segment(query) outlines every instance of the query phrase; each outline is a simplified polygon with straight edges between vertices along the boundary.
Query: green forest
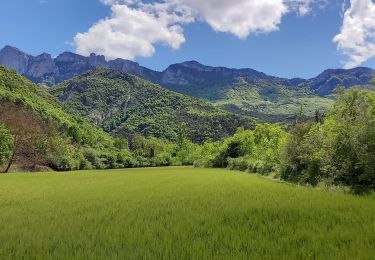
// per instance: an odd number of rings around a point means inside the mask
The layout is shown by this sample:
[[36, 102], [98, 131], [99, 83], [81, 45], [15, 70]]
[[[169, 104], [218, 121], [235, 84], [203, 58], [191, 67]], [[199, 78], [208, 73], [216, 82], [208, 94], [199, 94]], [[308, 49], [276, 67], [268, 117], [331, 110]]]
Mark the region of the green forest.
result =
[[328, 112], [316, 110], [315, 116], [306, 117], [303, 104], [291, 124], [267, 124], [249, 117], [232, 114], [203, 101], [178, 94], [129, 74], [107, 69], [99, 69], [62, 83], [48, 90], [33, 83], [12, 70], [0, 66], [0, 164], [3, 172], [16, 171], [41, 171], [50, 170], [61, 171], [91, 169], [104, 169], [188, 165], [199, 167], [226, 168], [264, 175], [290, 182], [306, 185], [332, 187], [356, 193], [371, 192], [375, 187], [375, 94], [370, 90], [355, 88], [347, 90], [336, 88], [335, 100]]

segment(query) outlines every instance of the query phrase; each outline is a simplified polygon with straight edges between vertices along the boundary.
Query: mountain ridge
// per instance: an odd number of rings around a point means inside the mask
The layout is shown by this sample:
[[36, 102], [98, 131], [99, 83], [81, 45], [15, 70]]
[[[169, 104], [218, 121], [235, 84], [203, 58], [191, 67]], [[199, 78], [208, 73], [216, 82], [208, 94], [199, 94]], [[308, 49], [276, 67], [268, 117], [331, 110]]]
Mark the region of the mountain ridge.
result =
[[307, 87], [313, 93], [320, 96], [326, 96], [332, 94], [333, 89], [338, 85], [348, 88], [357, 85], [370, 88], [371, 80], [375, 75], [375, 70], [370, 68], [362, 67], [347, 70], [343, 69], [328, 69], [317, 76], [310, 79], [292, 78], [291, 79], [273, 76], [250, 68], [244, 68], [238, 69], [232, 68], [207, 66], [193, 60], [180, 63], [172, 64], [162, 71], [156, 71], [142, 66], [136, 62], [119, 58], [107, 61], [104, 55], [97, 55], [93, 53], [88, 57], [70, 52], [65, 52], [54, 58], [49, 54], [43, 53], [37, 56], [33, 56], [14, 47], [7, 45], [0, 52], [0, 64], [13, 69], [25, 76], [36, 83], [43, 84], [47, 86], [51, 86], [79, 75], [84, 72], [102, 67], [107, 68], [117, 69], [123, 72], [130, 73], [177, 92], [180, 87], [200, 87], [207, 84], [211, 87], [215, 87], [216, 83], [232, 85], [235, 80], [239, 77], [245, 78], [251, 84], [263, 81], [275, 85], [281, 85], [291, 88], [300, 88]]

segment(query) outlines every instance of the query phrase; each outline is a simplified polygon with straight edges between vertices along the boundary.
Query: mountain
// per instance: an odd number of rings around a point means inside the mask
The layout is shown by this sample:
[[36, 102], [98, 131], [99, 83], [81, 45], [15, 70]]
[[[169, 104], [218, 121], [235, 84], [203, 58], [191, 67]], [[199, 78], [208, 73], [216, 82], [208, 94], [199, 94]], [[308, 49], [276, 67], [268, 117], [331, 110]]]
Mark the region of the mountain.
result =
[[203, 65], [195, 61], [186, 62], [172, 65], [162, 72], [162, 76], [159, 80], [159, 84], [174, 91], [198, 98], [206, 100], [218, 106], [234, 113], [248, 115], [269, 122], [290, 122], [294, 120], [296, 114], [300, 111], [302, 106], [304, 114], [308, 117], [314, 117], [316, 110], [323, 112], [327, 111], [333, 103], [332, 92], [338, 86], [349, 88], [357, 85], [366, 88], [371, 88], [371, 81], [375, 76], [375, 71], [368, 68], [357, 68], [349, 70], [337, 69], [339, 70], [328, 70], [314, 78], [306, 80], [298, 78], [288, 79], [270, 76], [260, 72], [250, 69], [231, 69], [223, 67], [212, 67]]
[[[203, 65], [196, 61], [189, 61], [172, 65], [162, 72], [155, 71], [141, 66], [137, 63], [129, 60], [119, 59], [107, 61], [103, 55], [92, 54], [88, 57], [69, 52], [65, 52], [53, 58], [47, 52], [37, 56], [30, 55], [12, 46], [5, 46], [0, 52], [0, 64], [13, 69], [37, 83], [41, 83], [50, 86], [79, 75], [84, 72], [98, 68], [110, 68], [117, 69], [123, 72], [130, 73], [168, 88], [192, 93], [192, 95], [201, 97], [205, 93], [200, 93], [202, 88], [219, 88], [225, 86], [230, 86], [236, 83], [238, 78], [246, 80], [249, 84], [253, 84], [261, 82], [274, 85], [279, 85], [290, 88], [301, 88], [306, 87], [314, 93], [320, 96], [324, 96], [332, 94], [332, 90], [338, 85], [347, 88], [358, 85], [359, 86], [367, 87], [371, 86], [371, 81], [375, 74], [375, 70], [368, 68], [356, 68], [348, 70], [340, 69], [330, 69], [325, 71], [316, 77], [311, 79], [299, 79], [301, 78], [288, 79], [270, 76], [252, 69], [234, 69], [222, 67], [213, 67]], [[187, 87], [193, 88], [189, 90], [182, 90]], [[210, 95], [204, 98], [210, 99]]]
[[361, 67], [357, 68], [349, 69], [350, 70], [340, 69], [330, 69], [325, 71], [316, 77], [306, 81], [308, 82], [303, 82], [303, 85], [308, 87], [312, 92], [320, 96], [326, 96], [332, 94], [333, 90], [338, 86], [349, 88], [353, 86], [361, 86], [367, 88], [372, 88], [371, 82], [375, 75], [375, 70], [369, 68]]
[[368, 68], [355, 68], [350, 70], [338, 69], [330, 69], [311, 79], [303, 79], [299, 78], [289, 79], [270, 76], [252, 69], [235, 69], [220, 67], [205, 66], [196, 61], [190, 61], [172, 65], [162, 72], [156, 71], [140, 66], [137, 62], [121, 59], [106, 61], [105, 57], [92, 54], [88, 57], [66, 52], [54, 58], [45, 53], [35, 57], [27, 54], [13, 47], [7, 46], [0, 51], [0, 64], [13, 68], [34, 82], [50, 86], [72, 78], [90, 70], [98, 68], [109, 68], [132, 74], [173, 91], [210, 102], [219, 107], [234, 113], [254, 117], [269, 122], [290, 122], [302, 108], [307, 117], [313, 117], [316, 110], [325, 111], [333, 104], [332, 93], [337, 86], [348, 88], [355, 86], [360, 86], [364, 88], [370, 88], [372, 79], [375, 75], [375, 70]]
[[255, 123], [249, 118], [233, 114], [215, 107], [209, 103], [173, 92], [131, 74], [123, 73], [118, 70], [102, 68], [87, 72], [77, 77], [59, 84], [49, 89], [49, 92], [63, 102], [73, 112], [88, 118], [92, 123], [110, 133], [141, 133], [146, 136], [155, 136], [175, 141], [181, 126], [185, 129], [187, 136], [195, 142], [200, 143], [206, 140], [218, 140], [233, 134], [238, 127], [253, 128]]
[[[330, 69], [325, 71], [316, 77], [311, 79], [305, 79], [297, 78], [289, 79], [270, 76], [252, 69], [233, 69], [222, 67], [213, 67], [203, 65], [196, 61], [190, 61], [172, 65], [162, 72], [158, 83], [171, 89], [183, 92], [189, 92], [194, 96], [205, 96], [206, 99], [212, 100], [221, 99], [222, 89], [230, 88], [238, 82], [238, 79], [245, 81], [250, 85], [254, 85], [259, 84], [271, 86], [280, 86], [296, 90], [308, 90], [313, 94], [324, 96], [330, 95], [335, 87], [340, 86], [345, 88], [349, 88], [354, 86], [371, 87], [371, 81], [375, 76], [375, 70], [368, 68], [361, 67], [348, 70], [342, 69]], [[209, 95], [206, 92], [209, 88], [214, 89], [208, 92], [214, 92]]]
[[118, 69], [122, 71], [132, 73], [146, 79], [152, 80], [158, 77], [158, 72], [153, 71], [143, 67], [139, 66], [139, 64], [128, 60], [117, 59], [107, 62], [104, 56], [92, 54], [88, 57], [86, 57], [70, 52], [65, 52], [59, 55], [55, 58], [52, 58], [51, 55], [45, 53], [35, 56], [30, 55], [12, 46], [6, 46], [0, 50], [0, 64], [13, 69], [36, 83], [51, 86], [79, 75], [84, 72], [100, 67]]
[[329, 109], [333, 102], [332, 98], [321, 97], [314, 94], [307, 85], [307, 81], [302, 79], [286, 79], [270, 76], [260, 72], [250, 69], [230, 69], [222, 67], [213, 67], [205, 66], [195, 61], [191, 61], [172, 65], [163, 72], [164, 76], [160, 82], [161, 85], [174, 91], [198, 98], [204, 99], [226, 110], [239, 114], [247, 115], [253, 117], [269, 122], [292, 122], [302, 106], [304, 114], [308, 117], [314, 116], [316, 110], [325, 111]]

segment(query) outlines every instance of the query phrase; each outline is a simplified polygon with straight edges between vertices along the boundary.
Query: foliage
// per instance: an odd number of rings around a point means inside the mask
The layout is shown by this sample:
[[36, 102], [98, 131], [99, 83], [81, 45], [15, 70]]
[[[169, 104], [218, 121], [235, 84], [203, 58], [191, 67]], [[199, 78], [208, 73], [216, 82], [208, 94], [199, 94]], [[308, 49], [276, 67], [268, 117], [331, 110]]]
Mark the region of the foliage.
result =
[[47, 123], [52, 122], [57, 125], [60, 131], [68, 132], [69, 136], [75, 139], [79, 143], [91, 145], [99, 147], [111, 146], [112, 139], [109, 135], [98, 129], [92, 126], [82, 118], [68, 112], [66, 110], [58, 101], [43, 88], [36, 85], [18, 74], [14, 71], [1, 66], [0, 67], [0, 102], [4, 104], [13, 104], [29, 111], [38, 116], [43, 123]]
[[232, 169], [243, 170], [265, 174], [275, 171], [280, 162], [281, 152], [287, 137], [286, 131], [281, 126], [266, 124], [258, 124], [255, 130], [244, 130], [243, 128], [239, 128], [234, 136], [228, 138], [218, 143], [208, 143], [203, 145], [198, 151], [198, 158], [200, 158], [195, 164], [196, 166], [205, 167], [228, 167]]
[[324, 117], [316, 111], [315, 121], [304, 122], [302, 114], [298, 116], [294, 126], [287, 133], [281, 126], [265, 124], [258, 124], [255, 130], [249, 130], [239, 129], [235, 135], [216, 143], [206, 143], [201, 147], [197, 149], [197, 160], [194, 166], [201, 167], [218, 167], [263, 174], [274, 173], [282, 179], [291, 182], [316, 186], [322, 183], [333, 185], [342, 185], [351, 187], [352, 191], [358, 193], [371, 191], [375, 189], [375, 132], [375, 93], [368, 90], [355, 88], [348, 90], [337, 90], [337, 100], [329, 113]]
[[[14, 164], [24, 170], [34, 170], [41, 166], [47, 166], [55, 170], [62, 171], [81, 169], [100, 169], [132, 167], [155, 166], [177, 164], [193, 164], [193, 159], [185, 155], [194, 153], [195, 146], [184, 135], [179, 146], [167, 140], [157, 139], [153, 137], [145, 138], [141, 136], [132, 137], [131, 135], [127, 138], [121, 134], [113, 137], [91, 125], [81, 117], [71, 113], [57, 100], [44, 89], [27, 80], [13, 71], [0, 66], [0, 124], [1, 156], [0, 167], [4, 164], [10, 166]], [[128, 138], [132, 141], [135, 147], [129, 147]]]
[[375, 165], [373, 159], [375, 155], [375, 96], [373, 92], [354, 88], [350, 90], [344, 91], [340, 90], [338, 94], [338, 98], [333, 108], [322, 123], [310, 124], [297, 124], [291, 132], [291, 136], [286, 147], [285, 154], [286, 159], [282, 177], [286, 179], [315, 185], [323, 179], [330, 179], [332, 183], [348, 185], [352, 187], [355, 192], [362, 192], [375, 187]]
[[302, 104], [304, 108], [306, 118], [313, 118], [316, 110], [324, 112], [329, 110], [332, 106], [334, 101], [331, 97], [320, 97], [311, 92], [308, 87], [304, 86], [296, 87], [288, 86], [283, 80], [270, 77], [265, 81], [262, 76], [259, 80], [255, 74], [254, 77], [247, 77], [241, 76], [234, 78], [230, 75], [229, 78], [223, 78], [219, 81], [210, 78], [205, 81], [200, 79], [202, 82], [197, 82], [193, 85], [183, 86], [166, 86], [169, 88], [180, 93], [206, 100], [225, 110], [239, 114], [253, 117], [260, 121], [273, 123], [278, 122], [291, 124], [299, 110]]

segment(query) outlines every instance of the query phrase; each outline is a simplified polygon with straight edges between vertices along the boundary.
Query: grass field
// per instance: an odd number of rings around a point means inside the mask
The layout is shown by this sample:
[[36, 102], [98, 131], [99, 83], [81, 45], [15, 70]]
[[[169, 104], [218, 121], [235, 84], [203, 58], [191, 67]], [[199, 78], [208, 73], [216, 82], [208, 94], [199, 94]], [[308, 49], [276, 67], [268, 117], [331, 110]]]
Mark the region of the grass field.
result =
[[289, 185], [247, 174], [223, 170], [184, 168], [169, 168], [139, 169], [76, 172], [59, 174], [16, 174], [0, 176], [0, 259], [117, 259], [229, 259], [259, 258], [284, 259], [372, 259], [375, 253], [375, 197], [358, 197]]

